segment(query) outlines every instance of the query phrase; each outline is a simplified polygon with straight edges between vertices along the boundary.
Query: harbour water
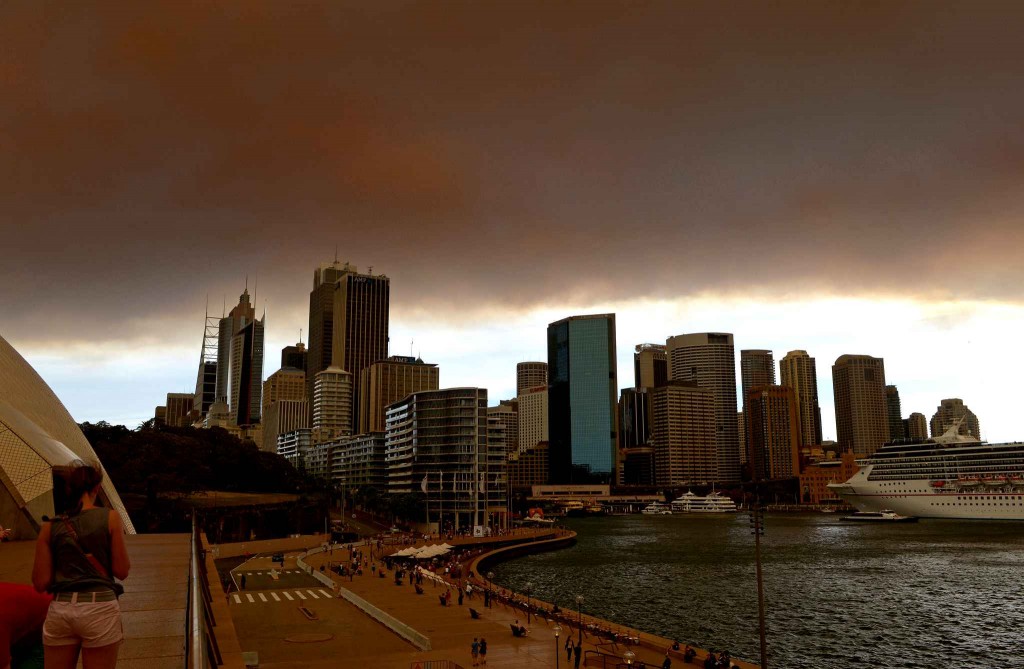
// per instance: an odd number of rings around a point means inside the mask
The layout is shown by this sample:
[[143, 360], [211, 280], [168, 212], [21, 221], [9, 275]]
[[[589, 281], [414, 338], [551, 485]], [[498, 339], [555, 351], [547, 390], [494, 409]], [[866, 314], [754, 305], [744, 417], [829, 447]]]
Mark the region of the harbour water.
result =
[[[915, 668], [954, 667], [1022, 667], [1024, 658], [1024, 523], [926, 520], [910, 524], [868, 524], [843, 522], [837, 514], [777, 514], [767, 516], [763, 550], [769, 657], [771, 667], [817, 669], [874, 666]], [[584, 595], [583, 612], [705, 648], [728, 649], [736, 656], [754, 660], [758, 657], [757, 610], [753, 542], [746, 513], [712, 516], [620, 516], [567, 520], [565, 524], [578, 531], [578, 544], [570, 549], [524, 557], [495, 567], [495, 582], [521, 592], [529, 581], [534, 596], [574, 611], [576, 594]]]

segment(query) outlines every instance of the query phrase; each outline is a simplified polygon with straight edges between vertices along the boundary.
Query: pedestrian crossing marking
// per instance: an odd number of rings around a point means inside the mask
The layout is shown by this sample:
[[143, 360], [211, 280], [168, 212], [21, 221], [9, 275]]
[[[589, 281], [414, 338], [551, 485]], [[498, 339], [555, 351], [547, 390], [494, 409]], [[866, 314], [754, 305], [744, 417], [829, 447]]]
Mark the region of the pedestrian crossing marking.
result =
[[262, 593], [258, 593], [258, 595], [263, 602], [267, 602], [268, 600], [264, 594]]
[[307, 592], [315, 599], [319, 599], [319, 596], [312, 590], [308, 590], [305, 592]]
[[330, 598], [332, 597], [332, 595], [324, 590], [322, 589], [317, 590], [325, 596], [325, 597]]
[[240, 604], [241, 603], [241, 599], [239, 595], [238, 594], [234, 594], [234, 596], [235, 602]]
[[289, 601], [293, 601], [294, 599], [288, 592], [284, 592], [282, 593]]
[[258, 571], [257, 573], [256, 571], [256, 575], [262, 575], [262, 572]]
[[246, 596], [248, 600], [250, 603], [254, 603], [256, 601], [255, 600], [252, 595], [247, 593]]
[[299, 591], [295, 591], [295, 593], [300, 599], [305, 600], [308, 598]]
[[270, 593], [272, 598], [276, 601], [281, 601], [281, 600], [277, 593], [272, 593], [274, 592]]

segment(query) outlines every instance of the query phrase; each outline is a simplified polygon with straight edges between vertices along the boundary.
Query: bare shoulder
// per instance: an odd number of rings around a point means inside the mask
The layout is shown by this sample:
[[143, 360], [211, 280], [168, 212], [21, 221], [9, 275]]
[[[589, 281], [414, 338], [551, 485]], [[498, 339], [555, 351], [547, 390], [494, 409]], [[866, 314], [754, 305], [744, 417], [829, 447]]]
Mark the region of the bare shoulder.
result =
[[108, 526], [111, 533], [122, 531], [122, 525], [120, 516], [118, 512], [110, 509], [108, 517]]

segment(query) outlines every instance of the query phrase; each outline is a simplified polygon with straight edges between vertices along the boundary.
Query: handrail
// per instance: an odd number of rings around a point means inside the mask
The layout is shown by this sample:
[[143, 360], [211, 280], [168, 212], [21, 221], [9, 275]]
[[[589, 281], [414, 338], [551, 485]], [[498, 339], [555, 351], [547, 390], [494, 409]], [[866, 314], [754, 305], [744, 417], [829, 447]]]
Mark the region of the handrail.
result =
[[209, 641], [211, 636], [209, 631], [211, 614], [208, 610], [207, 602], [203, 588], [205, 575], [200, 555], [199, 532], [195, 514], [193, 514], [190, 542], [188, 596], [186, 607], [186, 632], [184, 669], [207, 669], [211, 666]]

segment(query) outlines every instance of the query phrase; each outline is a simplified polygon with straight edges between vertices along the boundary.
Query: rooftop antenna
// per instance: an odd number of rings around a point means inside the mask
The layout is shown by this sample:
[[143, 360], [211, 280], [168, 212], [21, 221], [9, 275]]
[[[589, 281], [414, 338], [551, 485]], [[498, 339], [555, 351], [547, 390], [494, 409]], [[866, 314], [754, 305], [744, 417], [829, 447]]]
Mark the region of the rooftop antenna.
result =
[[245, 290], [247, 293], [248, 280], [248, 276], [246, 273], [245, 278]]
[[300, 330], [300, 331], [298, 343], [300, 344], [304, 343], [302, 341], [302, 337], [303, 331], [301, 327]]
[[413, 351], [414, 341], [412, 338], [410, 341], [410, 357], [412, 357]]
[[335, 249], [334, 260], [334, 265], [338, 264], [338, 246], [336, 243]]
[[223, 302], [222, 307], [222, 318], [227, 316], [226, 315], [226, 295], [223, 295], [222, 298]]
[[253, 299], [252, 299], [254, 306], [256, 303], [256, 295], [258, 287], [258, 270], [255, 275], [254, 284]]

